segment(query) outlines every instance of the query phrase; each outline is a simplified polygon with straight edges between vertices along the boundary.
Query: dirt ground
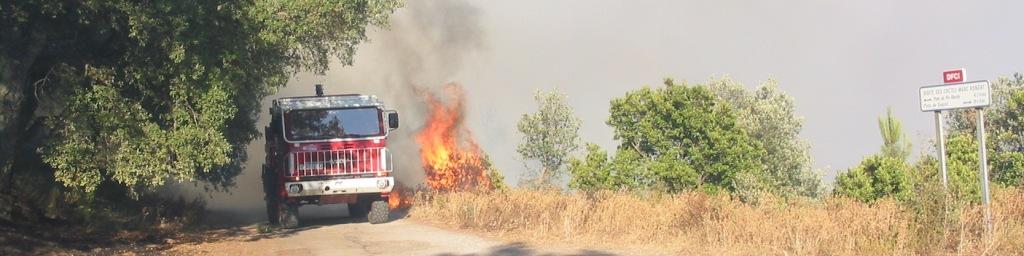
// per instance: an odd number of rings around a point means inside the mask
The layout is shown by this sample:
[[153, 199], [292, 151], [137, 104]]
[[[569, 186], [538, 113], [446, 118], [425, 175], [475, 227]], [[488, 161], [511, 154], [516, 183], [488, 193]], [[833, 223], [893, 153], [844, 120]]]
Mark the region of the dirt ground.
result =
[[595, 250], [560, 244], [537, 245], [444, 228], [406, 218], [404, 211], [392, 212], [392, 221], [384, 224], [372, 225], [363, 220], [349, 218], [345, 206], [304, 207], [300, 212], [300, 228], [286, 230], [269, 228], [261, 216], [248, 212], [211, 212], [204, 225], [196, 228], [157, 232], [123, 232], [104, 239], [85, 239], [75, 238], [75, 234], [55, 235], [39, 235], [55, 233], [40, 233], [0, 228], [0, 255], [287, 255], [291, 256], [300, 255], [605, 255], [640, 254], [633, 252]]
[[441, 228], [407, 219], [402, 212], [393, 213], [391, 222], [383, 224], [373, 225], [364, 221], [347, 217], [345, 207], [320, 207], [319, 211], [300, 212], [301, 227], [296, 229], [266, 231], [262, 223], [211, 229], [198, 234], [199, 240], [182, 242], [159, 252], [162, 254], [199, 255], [615, 255], [615, 253], [564, 246], [552, 245], [537, 246], [514, 241], [509, 241]]

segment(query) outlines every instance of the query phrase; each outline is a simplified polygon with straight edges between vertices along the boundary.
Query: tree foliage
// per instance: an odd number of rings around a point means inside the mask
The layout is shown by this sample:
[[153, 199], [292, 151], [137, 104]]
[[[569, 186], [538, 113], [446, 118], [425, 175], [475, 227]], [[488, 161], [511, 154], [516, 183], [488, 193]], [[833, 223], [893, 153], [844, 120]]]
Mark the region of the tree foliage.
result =
[[[947, 154], [948, 186], [942, 189], [939, 162], [932, 156], [923, 156], [913, 167], [906, 164], [910, 146], [906, 139], [899, 121], [893, 116], [890, 108], [886, 116], [879, 118], [879, 126], [883, 139], [881, 152], [864, 160], [860, 164], [837, 177], [835, 193], [867, 201], [890, 196], [902, 201], [909, 201], [912, 208], [927, 204], [936, 204], [935, 200], [920, 198], [942, 194], [951, 199], [962, 202], [977, 202], [981, 200], [980, 187], [978, 143], [976, 139], [978, 111], [974, 109], [946, 111], [946, 124], [951, 131], [946, 143]], [[995, 183], [1009, 186], [1021, 184], [1024, 171], [1024, 117], [1024, 74], [1017, 73], [1011, 78], [1003, 77], [992, 83], [993, 103], [984, 111], [988, 119], [986, 126], [990, 172]], [[914, 198], [909, 197], [914, 192], [921, 193]], [[941, 205], [949, 203], [943, 199]]]
[[189, 181], [200, 180], [219, 188], [231, 185], [245, 158], [244, 146], [256, 136], [255, 120], [260, 110], [260, 100], [284, 84], [292, 73], [299, 70], [324, 71], [333, 57], [349, 65], [357, 44], [365, 39], [366, 26], [386, 24], [387, 16], [401, 4], [393, 0], [288, 1], [264, 0], [233, 2], [198, 1], [87, 1], [31, 0], [0, 3], [0, 32], [5, 36], [0, 45], [0, 95], [1, 171], [10, 179], [19, 161], [32, 161], [11, 156], [14, 151], [37, 152], [53, 170], [55, 179], [66, 186], [88, 192], [109, 180], [137, 193], [155, 188], [169, 180]]
[[947, 150], [947, 163], [948, 193], [952, 198], [963, 201], [980, 202], [980, 182], [978, 154], [978, 143], [971, 134], [966, 134], [960, 133], [951, 135], [946, 144]]
[[911, 144], [903, 130], [901, 122], [895, 117], [891, 108], [887, 108], [886, 116], [880, 117], [878, 119], [878, 124], [883, 142], [881, 150], [881, 154], [887, 157], [901, 159], [906, 159], [909, 157], [911, 149]]
[[[993, 181], [1005, 185], [1024, 185], [1024, 90], [1018, 89], [1008, 95], [1005, 107], [993, 114], [988, 128], [992, 131], [988, 134], [991, 143], [988, 147], [991, 156], [990, 161], [992, 169]], [[1016, 83], [1019, 88], [1024, 85], [1024, 76], [1018, 73]]]
[[588, 143], [585, 150], [584, 159], [574, 158], [570, 159], [568, 169], [571, 176], [569, 187], [602, 190], [613, 190], [619, 187], [627, 187], [630, 185], [622, 179], [634, 176], [629, 175], [618, 169], [611, 166], [613, 159], [609, 159], [608, 153], [595, 144]]
[[577, 188], [585, 189], [607, 187], [623, 188], [636, 187], [648, 188], [657, 187], [671, 192], [697, 188], [709, 191], [735, 191], [737, 178], [743, 173], [763, 177], [763, 167], [759, 160], [765, 152], [761, 145], [749, 136], [738, 124], [734, 110], [727, 104], [717, 99], [707, 87], [682, 84], [666, 79], [665, 86], [653, 89], [648, 87], [629, 92], [623, 97], [612, 100], [608, 125], [613, 127], [616, 139], [620, 141], [615, 158], [608, 161], [603, 152], [593, 146], [588, 146], [588, 155], [582, 160], [573, 161], [570, 170], [574, 175], [572, 185]]
[[[933, 183], [941, 183], [938, 164], [934, 158], [924, 157], [913, 165], [908, 164], [908, 142], [903, 142], [905, 136], [899, 121], [889, 110], [885, 116], [879, 118], [879, 129], [883, 138], [883, 145], [879, 153], [866, 158], [858, 165], [837, 176], [835, 193], [864, 201], [872, 201], [885, 197], [891, 197], [903, 201], [910, 199], [915, 190], [929, 186]], [[978, 202], [980, 198], [979, 187], [977, 143], [971, 134], [958, 132], [951, 135], [946, 142], [948, 179], [948, 194], [951, 198], [962, 201]]]
[[493, 189], [501, 191], [506, 190], [509, 188], [506, 182], [505, 183], [505, 178], [501, 171], [496, 168], [493, 164], [488, 154], [483, 156], [482, 163], [483, 167], [487, 170], [485, 174], [487, 176], [489, 184], [491, 184]]
[[858, 165], [837, 176], [835, 191], [836, 194], [870, 202], [880, 198], [891, 196], [899, 200], [906, 200], [912, 195], [913, 185], [910, 173], [911, 167], [907, 163], [907, 158], [909, 154], [910, 144], [906, 139], [901, 123], [892, 113], [892, 109], [888, 109], [886, 115], [878, 118], [879, 130], [883, 141], [880, 153], [866, 158]]
[[[651, 189], [658, 185], [658, 178], [649, 166], [654, 161], [645, 161], [640, 154], [632, 150], [618, 150], [614, 156], [609, 156], [607, 152], [594, 144], [586, 144], [586, 153], [582, 159], [576, 158], [570, 159], [569, 170], [571, 177], [569, 187], [578, 189], [591, 190], [642, 190]], [[694, 177], [681, 179], [692, 187], [696, 185]], [[692, 176], [697, 176], [690, 172]]]
[[884, 197], [891, 196], [897, 199], [902, 200], [909, 198], [912, 194], [911, 180], [908, 174], [909, 167], [906, 163], [905, 159], [884, 155], [874, 155], [865, 159], [856, 167], [850, 169], [837, 177], [835, 193], [868, 202]]
[[564, 173], [564, 166], [568, 161], [570, 154], [577, 150], [579, 146], [579, 138], [578, 134], [581, 124], [581, 120], [575, 116], [573, 109], [566, 100], [567, 96], [560, 91], [555, 90], [548, 92], [536, 91], [534, 97], [538, 105], [537, 112], [524, 114], [517, 124], [518, 130], [523, 136], [521, 141], [516, 150], [524, 160], [537, 160], [540, 164], [540, 168], [533, 180], [537, 185], [546, 186], [552, 185], [552, 181]]
[[821, 175], [813, 170], [808, 143], [799, 137], [803, 123], [803, 119], [795, 114], [795, 100], [780, 89], [776, 80], [770, 78], [753, 90], [747, 89], [741, 84], [727, 77], [719, 79], [712, 79], [707, 86], [718, 98], [732, 106], [736, 113], [738, 123], [749, 135], [762, 144], [766, 152], [760, 160], [765, 167], [766, 180], [760, 180], [749, 176], [744, 183], [750, 189], [763, 189], [767, 192], [786, 197], [797, 196], [816, 197], [821, 189]]

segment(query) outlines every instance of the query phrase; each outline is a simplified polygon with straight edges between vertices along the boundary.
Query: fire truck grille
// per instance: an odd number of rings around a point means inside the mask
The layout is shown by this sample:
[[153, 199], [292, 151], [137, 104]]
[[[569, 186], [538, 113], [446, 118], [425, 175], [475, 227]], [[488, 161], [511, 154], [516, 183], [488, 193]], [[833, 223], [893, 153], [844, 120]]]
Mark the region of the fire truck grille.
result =
[[387, 148], [364, 148], [360, 149], [323, 150], [317, 151], [295, 152], [290, 155], [289, 164], [289, 177], [319, 176], [356, 174], [383, 174], [391, 171], [390, 156], [387, 152]]

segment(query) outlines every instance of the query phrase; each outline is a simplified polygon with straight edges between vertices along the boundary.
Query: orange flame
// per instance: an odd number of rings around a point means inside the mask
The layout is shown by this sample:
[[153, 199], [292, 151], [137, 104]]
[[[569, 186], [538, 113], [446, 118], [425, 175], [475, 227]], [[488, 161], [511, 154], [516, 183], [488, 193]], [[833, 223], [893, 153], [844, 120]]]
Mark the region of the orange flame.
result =
[[484, 155], [472, 136], [471, 132], [463, 125], [464, 117], [464, 95], [461, 87], [455, 84], [448, 84], [443, 91], [447, 94], [448, 104], [443, 103], [435, 94], [425, 91], [423, 93], [429, 112], [425, 125], [416, 135], [416, 140], [421, 148], [421, 161], [427, 178], [426, 182], [428, 187], [436, 191], [462, 191], [476, 189], [491, 189], [492, 185], [488, 176], [489, 166], [484, 159]]
[[412, 190], [406, 187], [400, 183], [396, 183], [396, 185], [393, 190], [389, 193], [388, 202], [389, 209], [393, 209], [406, 208], [412, 204]]
[[389, 209], [396, 209], [402, 206], [401, 204], [402, 198], [402, 197], [401, 193], [397, 190], [392, 190], [389, 195], [388, 199], [388, 203]]
[[[463, 126], [464, 108], [463, 91], [457, 84], [448, 84], [444, 90], [449, 103], [446, 104], [434, 94], [426, 90], [421, 91], [429, 111], [424, 127], [417, 132], [415, 139], [420, 146], [421, 162], [426, 175], [426, 183], [429, 188], [435, 191], [454, 191], [483, 190], [494, 189], [487, 174], [491, 171], [489, 162], [484, 158], [485, 155], [473, 138], [470, 131]], [[415, 191], [397, 182], [395, 188], [388, 196], [388, 202], [389, 208], [394, 209], [410, 207]]]

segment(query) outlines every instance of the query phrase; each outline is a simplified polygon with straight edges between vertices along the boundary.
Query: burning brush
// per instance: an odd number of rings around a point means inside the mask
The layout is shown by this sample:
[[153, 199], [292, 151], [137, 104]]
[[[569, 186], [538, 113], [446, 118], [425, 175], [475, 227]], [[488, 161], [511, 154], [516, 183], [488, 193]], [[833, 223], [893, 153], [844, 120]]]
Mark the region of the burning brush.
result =
[[450, 84], [443, 88], [448, 97], [448, 105], [441, 101], [435, 94], [427, 92], [424, 96], [429, 109], [429, 114], [425, 125], [416, 136], [416, 140], [421, 146], [421, 161], [427, 177], [426, 183], [429, 188], [435, 191], [489, 190], [493, 188], [489, 174], [493, 171], [489, 162], [473, 138], [471, 132], [463, 125], [464, 119], [464, 95], [461, 87], [455, 84]]
[[[426, 175], [426, 184], [428, 189], [439, 192], [492, 190], [495, 186], [491, 175], [497, 175], [489, 160], [472, 137], [472, 133], [464, 125], [464, 95], [461, 87], [455, 84], [449, 84], [443, 89], [447, 100], [443, 100], [433, 93], [425, 90], [421, 91], [428, 109], [428, 114], [424, 127], [417, 132], [415, 139], [420, 146], [421, 163]], [[406, 207], [411, 205], [412, 196], [416, 191], [400, 185], [390, 194], [389, 203], [392, 209]]]

